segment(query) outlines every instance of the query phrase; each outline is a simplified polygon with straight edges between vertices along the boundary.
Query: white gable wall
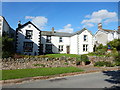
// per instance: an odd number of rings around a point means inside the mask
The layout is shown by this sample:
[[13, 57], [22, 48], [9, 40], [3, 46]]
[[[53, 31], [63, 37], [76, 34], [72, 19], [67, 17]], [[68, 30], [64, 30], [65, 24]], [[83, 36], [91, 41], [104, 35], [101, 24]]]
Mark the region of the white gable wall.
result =
[[77, 35], [75, 35], [71, 37], [70, 46], [70, 54], [78, 54], [77, 51]]
[[[86, 29], [85, 31], [81, 32], [83, 33], [77, 34], [71, 37], [70, 48], [70, 53], [73, 54], [86, 54], [90, 52], [93, 52], [93, 37], [90, 33], [90, 31], [89, 33]], [[87, 44], [88, 46], [88, 51], [84, 52], [83, 49], [83, 44]], [[88, 40], [86, 41], [84, 41], [84, 35], [87, 35]]]
[[104, 32], [99, 30], [95, 35], [94, 37], [95, 39], [95, 43], [97, 40], [97, 43], [101, 44], [106, 45], [106, 44], [108, 41], [108, 34]]
[[[17, 41], [18, 39], [17, 44], [17, 52], [22, 54], [26, 54], [29, 55], [29, 54], [34, 55], [35, 51], [37, 54], [38, 55], [39, 50], [38, 52], [39, 47], [38, 49], [40, 37], [39, 34], [40, 31], [35, 28], [32, 24], [29, 24], [27, 25], [23, 28], [22, 27], [21, 31], [18, 31], [18, 37]], [[23, 47], [24, 42], [33, 42], [33, 52], [24, 52]], [[25, 39], [26, 34], [26, 30], [33, 30], [33, 34], [32, 39]], [[27, 27], [30, 25], [32, 27]]]
[[[86, 30], [84, 31], [80, 34], [79, 35], [79, 47], [78, 50], [79, 48], [79, 53], [77, 54], [86, 54], [90, 52], [93, 52], [93, 36]], [[83, 44], [87, 44], [88, 46], [88, 51], [84, 52], [83, 49]], [[87, 35], [88, 40], [86, 41], [84, 41], [84, 35]]]

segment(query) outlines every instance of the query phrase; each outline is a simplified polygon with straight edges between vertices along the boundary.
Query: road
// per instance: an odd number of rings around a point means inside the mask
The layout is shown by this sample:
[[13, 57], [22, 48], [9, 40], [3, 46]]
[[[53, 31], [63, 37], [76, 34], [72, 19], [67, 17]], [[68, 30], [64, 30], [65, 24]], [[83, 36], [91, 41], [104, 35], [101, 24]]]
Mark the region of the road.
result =
[[38, 80], [26, 82], [20, 84], [8, 85], [3, 86], [3, 88], [103, 88], [107, 87], [107, 88], [112, 86], [116, 84], [111, 83], [105, 80], [108, 80], [112, 77], [108, 75], [105, 75], [105, 73], [99, 72], [94, 72], [96, 73], [92, 73], [77, 75], [71, 76], [59, 77], [51, 79], [43, 80]]

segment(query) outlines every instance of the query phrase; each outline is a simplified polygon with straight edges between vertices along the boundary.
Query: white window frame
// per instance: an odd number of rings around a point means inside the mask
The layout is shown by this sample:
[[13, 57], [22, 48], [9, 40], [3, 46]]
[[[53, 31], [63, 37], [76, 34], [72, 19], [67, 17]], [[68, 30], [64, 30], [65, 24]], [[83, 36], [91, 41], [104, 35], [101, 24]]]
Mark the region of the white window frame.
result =
[[63, 38], [61, 37], [59, 37], [59, 42], [63, 42]]
[[87, 52], [88, 50], [88, 44], [83, 44], [83, 52]]
[[62, 52], [63, 50], [63, 45], [59, 45], [58, 48], [59, 52]]
[[[84, 35], [83, 36], [83, 41], [87, 42], [88, 40], [88, 35]], [[86, 36], [86, 38], [84, 37]]]

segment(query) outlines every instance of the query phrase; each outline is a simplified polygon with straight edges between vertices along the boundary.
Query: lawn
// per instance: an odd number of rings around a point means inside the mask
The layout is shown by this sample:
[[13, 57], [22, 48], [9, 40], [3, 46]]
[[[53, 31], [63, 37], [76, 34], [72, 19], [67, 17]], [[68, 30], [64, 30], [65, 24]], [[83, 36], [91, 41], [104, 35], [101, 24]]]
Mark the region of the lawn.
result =
[[67, 57], [80, 57], [80, 55], [74, 54], [47, 54], [47, 56], [55, 57], [56, 58], [64, 56]]
[[80, 72], [84, 71], [76, 67], [54, 67], [52, 68], [37, 68], [27, 69], [23, 69], [9, 70], [2, 70], [2, 80], [15, 79], [28, 77], [43, 76], [55, 75], [60, 74], [67, 73], [76, 72]]

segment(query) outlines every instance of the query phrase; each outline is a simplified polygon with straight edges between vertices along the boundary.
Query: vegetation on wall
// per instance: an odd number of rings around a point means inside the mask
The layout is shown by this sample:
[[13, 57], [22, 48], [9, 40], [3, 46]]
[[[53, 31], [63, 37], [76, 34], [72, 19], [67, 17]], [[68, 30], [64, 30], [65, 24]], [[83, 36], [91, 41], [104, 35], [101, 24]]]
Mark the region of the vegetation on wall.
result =
[[14, 45], [14, 39], [10, 37], [9, 36], [8, 34], [4, 32], [2, 36], [2, 40], [1, 38], [2, 42], [2, 58], [6, 58], [11, 57], [14, 53], [15, 52]]

